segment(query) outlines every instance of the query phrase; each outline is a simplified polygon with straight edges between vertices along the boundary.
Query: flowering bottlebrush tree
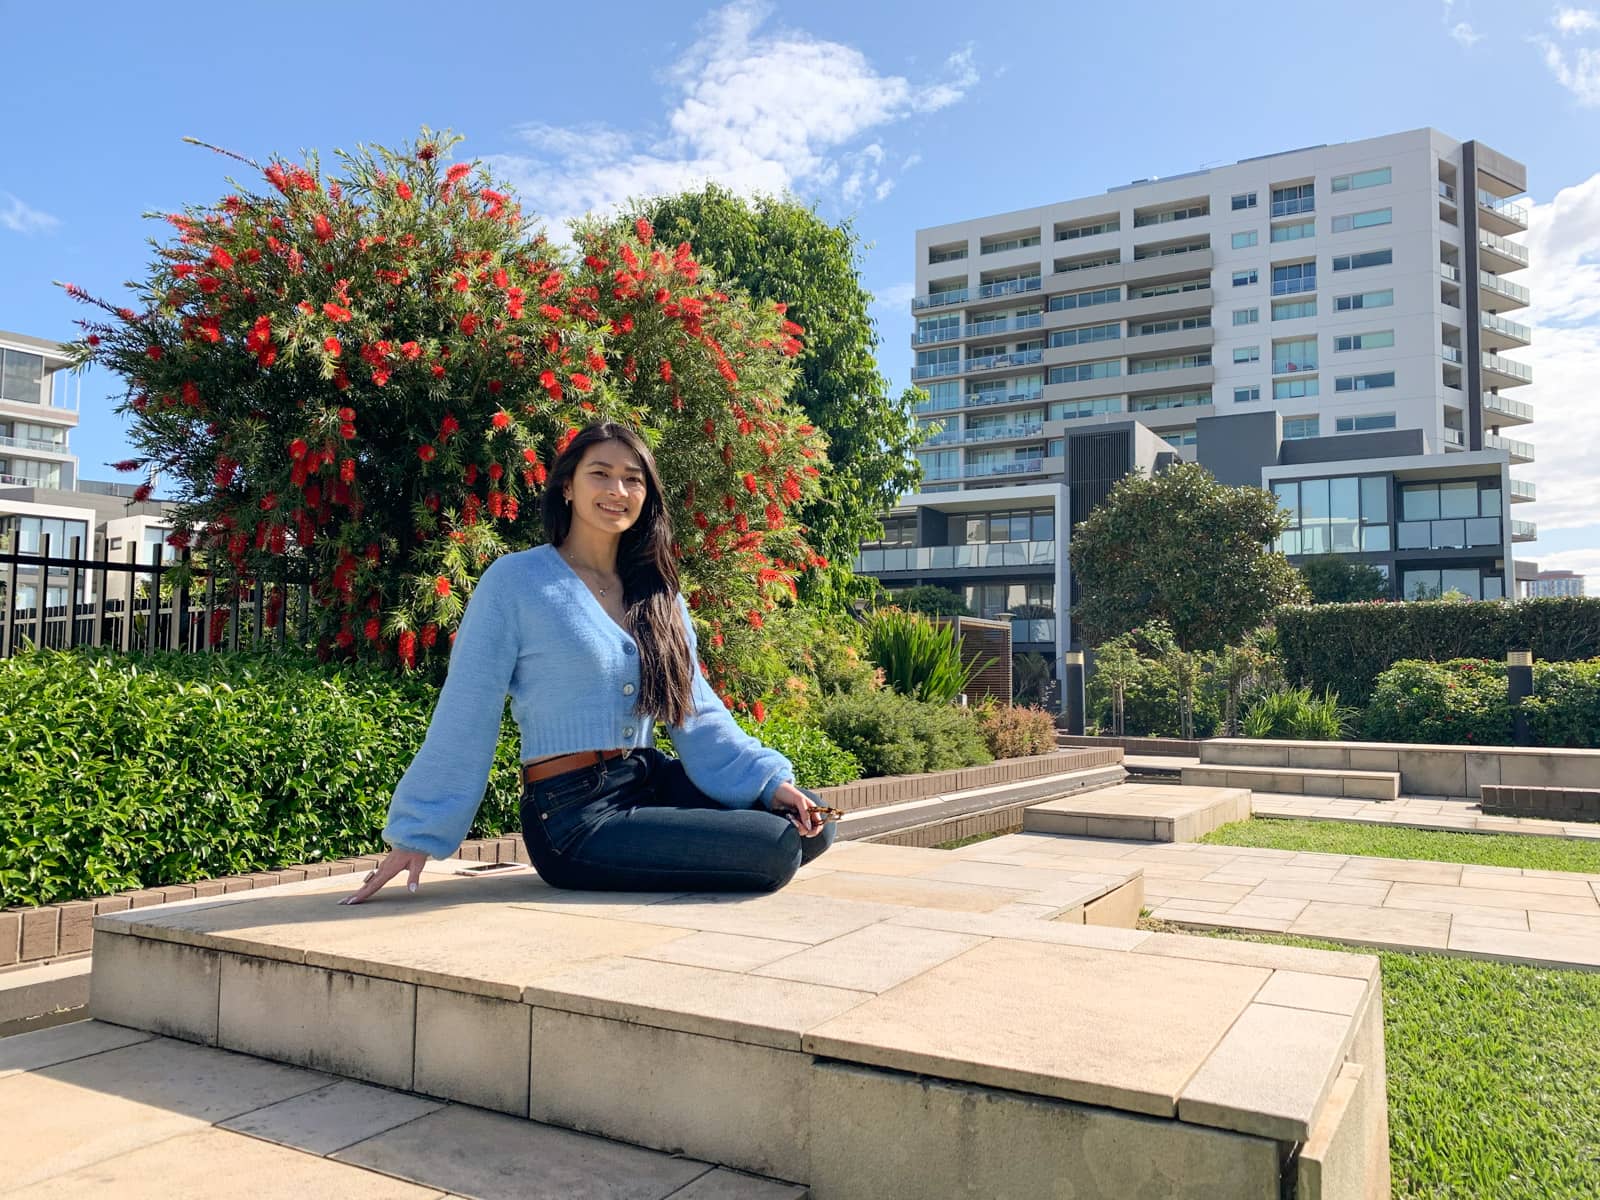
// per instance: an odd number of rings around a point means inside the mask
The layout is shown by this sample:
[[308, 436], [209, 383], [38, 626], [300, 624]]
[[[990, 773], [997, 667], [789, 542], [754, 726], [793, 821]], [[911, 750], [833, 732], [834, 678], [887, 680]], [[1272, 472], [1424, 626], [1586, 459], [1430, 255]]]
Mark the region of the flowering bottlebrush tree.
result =
[[684, 587], [700, 626], [702, 655], [713, 683], [736, 708], [759, 700], [760, 683], [740, 679], [739, 658], [759, 640], [765, 612], [794, 591], [797, 574], [822, 565], [788, 510], [818, 493], [826, 454], [820, 435], [784, 403], [802, 333], [776, 305], [725, 293], [687, 245], [658, 246], [647, 222], [580, 224], [575, 251], [549, 243], [480, 164], [445, 161], [456, 138], [425, 131], [410, 147], [340, 153], [339, 173], [276, 159], [218, 203], [166, 216], [176, 235], [159, 244], [135, 307], [117, 307], [68, 284], [68, 292], [106, 314], [84, 322], [79, 356], [123, 377], [131, 440], [141, 455], [116, 466], [131, 471], [157, 467], [178, 505], [171, 542], [246, 589], [260, 582], [275, 621], [286, 578], [310, 579], [319, 652], [418, 669], [440, 663], [475, 580], [496, 555], [542, 542], [538, 508], [548, 465], [581, 426], [600, 417], [633, 424], [654, 447], [664, 478]]

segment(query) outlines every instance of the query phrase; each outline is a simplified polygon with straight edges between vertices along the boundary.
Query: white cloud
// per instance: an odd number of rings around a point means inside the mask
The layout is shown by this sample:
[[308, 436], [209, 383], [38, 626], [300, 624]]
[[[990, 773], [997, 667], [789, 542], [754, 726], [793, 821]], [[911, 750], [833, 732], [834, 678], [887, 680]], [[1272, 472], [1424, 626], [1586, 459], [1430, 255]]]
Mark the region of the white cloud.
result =
[[[1547, 69], [1558, 84], [1571, 93], [1581, 106], [1600, 107], [1600, 45], [1564, 45], [1541, 33], [1527, 39], [1541, 49]], [[1600, 15], [1595, 10], [1561, 7], [1552, 15], [1551, 24], [1564, 41], [1600, 32]]]
[[10, 192], [0, 192], [0, 225], [13, 232], [27, 234], [52, 230], [60, 224], [59, 219], [49, 214], [31, 207]]
[[1600, 18], [1594, 11], [1569, 8], [1559, 8], [1551, 22], [1561, 34], [1565, 36], [1600, 29]]
[[1482, 35], [1474, 31], [1469, 22], [1459, 22], [1450, 29], [1450, 36], [1463, 46], [1469, 48], [1478, 41], [1482, 39]]
[[602, 125], [563, 127], [532, 123], [518, 131], [527, 152], [489, 157], [490, 163], [513, 183], [532, 210], [554, 225], [587, 212], [615, 210], [630, 198], [688, 189], [712, 180], [740, 193], [836, 188], [846, 204], [887, 197], [895, 182], [885, 174], [887, 153], [878, 132], [913, 115], [935, 112], [959, 101], [979, 81], [970, 49], [950, 54], [940, 78], [920, 82], [878, 72], [858, 49], [787, 28], [768, 28], [771, 6], [754, 0], [737, 0], [707, 17], [700, 36], [666, 72], [667, 106], [657, 137]]

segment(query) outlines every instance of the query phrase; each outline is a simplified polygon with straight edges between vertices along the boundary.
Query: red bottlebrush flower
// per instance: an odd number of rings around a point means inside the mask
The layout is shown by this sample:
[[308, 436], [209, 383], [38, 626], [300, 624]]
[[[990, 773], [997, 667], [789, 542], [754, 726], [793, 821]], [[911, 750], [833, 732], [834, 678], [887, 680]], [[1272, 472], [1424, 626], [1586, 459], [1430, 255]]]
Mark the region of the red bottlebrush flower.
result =
[[478, 468], [476, 464], [469, 463], [464, 470], [463, 474], [464, 482], [469, 486], [474, 485], [477, 479], [478, 473]]
[[184, 403], [191, 407], [199, 407], [200, 397], [197, 385], [191, 381], [184, 381], [181, 386], [181, 392]]
[[491, 425], [494, 430], [502, 430], [508, 427], [511, 422], [510, 414], [502, 410], [496, 412], [491, 419]]
[[298, 461], [304, 459], [308, 451], [308, 445], [303, 439], [297, 438], [290, 443], [289, 452], [291, 459]]
[[422, 645], [426, 648], [432, 648], [437, 640], [437, 628], [434, 624], [429, 624], [424, 626], [421, 632], [421, 639]]
[[335, 640], [337, 645], [342, 648], [347, 649], [353, 644], [354, 639], [352, 634], [347, 630], [341, 630], [336, 636]]
[[111, 464], [114, 470], [125, 472], [138, 469], [141, 465], [140, 460], [134, 459], [124, 460]]
[[781, 527], [783, 520], [783, 514], [779, 506], [770, 502], [766, 507], [764, 515], [769, 528], [776, 529]]
[[352, 319], [352, 311], [348, 308], [328, 301], [322, 307], [323, 314], [336, 323], [344, 323]]
[[[333, 378], [333, 382], [336, 388], [341, 391], [347, 390], [350, 386], [350, 381], [347, 375], [342, 368], [335, 372]], [[351, 432], [343, 436], [353, 436], [353, 426], [350, 426]]]
[[442, 442], [461, 429], [459, 422], [453, 415], [448, 414], [440, 421], [439, 438]]
[[91, 347], [96, 347], [100, 344], [101, 340], [98, 335], [90, 334], [85, 339], [87, 345]]
[[339, 357], [342, 351], [342, 347], [338, 338], [331, 336], [324, 340], [323, 347], [326, 352], [331, 356], [336, 358]]
[[636, 220], [635, 225], [635, 231], [640, 241], [648, 245], [653, 238], [653, 228], [649, 221], [641, 217]]
[[431, 444], [425, 444], [418, 448], [418, 457], [424, 462], [430, 462], [434, 460], [436, 456], [436, 450]]
[[409, 668], [415, 666], [417, 637], [415, 631], [405, 630], [400, 633], [398, 640], [398, 654], [403, 665]]
[[460, 320], [460, 328], [462, 333], [467, 336], [471, 336], [475, 331], [479, 322], [479, 318], [474, 314], [468, 313]]
[[273, 346], [268, 346], [257, 355], [258, 366], [264, 369], [272, 366], [275, 362], [278, 355], [277, 347]]
[[171, 268], [176, 278], [186, 278], [194, 273], [197, 269], [196, 264], [184, 262], [176, 264]]
[[342, 483], [347, 485], [355, 482], [356, 466], [354, 459], [347, 458], [341, 461], [340, 470], [340, 479]]
[[158, 345], [151, 345], [146, 348], [145, 353], [148, 358], [152, 361], [159, 361], [162, 356], [162, 348]]
[[634, 328], [634, 321], [631, 314], [624, 314], [616, 324], [616, 331], [623, 334], [627, 334], [632, 332]]
[[673, 378], [673, 369], [669, 360], [663, 359], [659, 365], [659, 374], [662, 381], [670, 383]]
[[763, 618], [759, 612], [755, 610], [750, 610], [747, 615], [747, 621], [751, 628], [755, 629], [759, 629], [763, 628], [764, 624]]
[[748, 517], [743, 513], [737, 513], [734, 519], [734, 524], [736, 531], [742, 534], [748, 532], [749, 528], [749, 524]]
[[435, 584], [435, 591], [437, 596], [441, 598], [449, 597], [451, 590], [451, 585], [450, 580], [446, 577], [442, 575], [436, 577]]
[[535, 485], [542, 485], [545, 483], [547, 476], [546, 468], [542, 462], [535, 461], [532, 469], [533, 481]]
[[503, 514], [504, 496], [500, 491], [491, 491], [488, 496], [487, 503], [487, 509], [491, 517], [498, 519]]
[[569, 445], [578, 435], [580, 431], [574, 427], [569, 427], [560, 437], [556, 444], [556, 450], [558, 455], [566, 450]]
[[391, 374], [390, 370], [386, 368], [375, 368], [371, 373], [371, 377], [372, 381], [375, 386], [382, 387], [386, 385], [390, 378]]
[[189, 548], [191, 543], [189, 534], [183, 531], [175, 531], [166, 538], [167, 544], [179, 549], [184, 549]]
[[766, 710], [762, 701], [757, 700], [752, 707], [752, 714], [757, 723], [764, 723], [766, 715]]
[[539, 462], [537, 452], [531, 448], [527, 448], [522, 451], [523, 459], [530, 464], [535, 464]]
[[709, 521], [704, 513], [696, 512], [693, 516], [694, 523], [702, 530], [707, 529], [709, 525]]
[[153, 491], [153, 485], [147, 483], [141, 485], [135, 489], [133, 496], [133, 500], [137, 502], [142, 502], [148, 499]]
[[363, 629], [364, 634], [369, 641], [376, 641], [380, 635], [381, 627], [379, 620], [376, 618], [369, 618], [365, 623]]
[[746, 473], [743, 477], [744, 484], [748, 492], [753, 495], [758, 492], [758, 483], [753, 473]]
[[792, 338], [787, 338], [781, 343], [780, 348], [781, 352], [786, 356], [793, 357], [799, 354], [803, 348], [803, 344], [798, 339]]
[[451, 166], [447, 172], [446, 179], [446, 184], [454, 184], [471, 172], [471, 164], [459, 163]]
[[468, 291], [469, 287], [469, 281], [466, 273], [458, 272], [455, 276], [453, 282], [453, 287], [456, 292], [461, 293]]
[[539, 312], [549, 319], [555, 321], [561, 320], [565, 315], [562, 309], [549, 303], [540, 305]]
[[738, 382], [738, 377], [730, 363], [725, 359], [718, 360], [718, 373], [731, 384]]
[[356, 414], [353, 407], [345, 406], [338, 409], [338, 417], [341, 422], [352, 422], [356, 419]]
[[313, 232], [319, 242], [326, 243], [332, 240], [334, 233], [332, 226], [325, 215], [318, 213], [313, 220]]
[[604, 356], [597, 349], [591, 348], [585, 356], [585, 361], [592, 371], [598, 374], [603, 372], [608, 368]]
[[395, 188], [396, 194], [400, 199], [408, 201], [414, 198], [412, 190], [406, 182], [398, 181]]
[[233, 257], [223, 248], [218, 246], [211, 249], [208, 261], [215, 269], [226, 270], [235, 266]]
[[446, 371], [442, 365], [434, 364], [431, 368], [431, 374], [435, 379], [444, 378]]
[[407, 341], [401, 344], [400, 349], [402, 356], [409, 361], [415, 361], [420, 357], [422, 352], [419, 344], [414, 341]]
[[504, 471], [504, 467], [498, 463], [493, 463], [487, 469], [488, 477], [493, 481], [498, 481], [503, 477]]
[[275, 493], [268, 493], [258, 500], [258, 508], [264, 512], [271, 511], [276, 508], [278, 499]]
[[707, 437], [711, 437], [715, 435], [715, 425], [714, 421], [708, 418], [703, 423], [703, 431]]
[[586, 393], [592, 390], [593, 384], [589, 377], [581, 373], [574, 373], [569, 377], [569, 381], [575, 390], [581, 393]]

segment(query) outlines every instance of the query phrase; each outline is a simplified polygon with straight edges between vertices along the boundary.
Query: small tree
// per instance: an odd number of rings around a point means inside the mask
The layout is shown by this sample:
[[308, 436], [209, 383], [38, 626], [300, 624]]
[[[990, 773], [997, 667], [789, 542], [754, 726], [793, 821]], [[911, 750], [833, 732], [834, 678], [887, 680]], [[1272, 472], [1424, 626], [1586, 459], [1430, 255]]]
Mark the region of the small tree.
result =
[[1335, 554], [1326, 554], [1307, 559], [1298, 568], [1304, 578], [1313, 603], [1361, 602], [1387, 599], [1390, 594], [1389, 580], [1377, 567]]
[[1271, 494], [1259, 488], [1223, 486], [1198, 464], [1181, 463], [1151, 478], [1136, 472], [1121, 480], [1073, 533], [1070, 556], [1083, 598], [1073, 611], [1089, 639], [1100, 642], [1159, 618], [1171, 628], [1176, 644], [1185, 651], [1217, 650], [1264, 622], [1276, 606], [1304, 599], [1302, 579], [1282, 555], [1267, 549], [1286, 527], [1287, 517]]
[[1107, 688], [1111, 699], [1112, 723], [1112, 736], [1119, 737], [1125, 736], [1125, 713], [1126, 689], [1139, 678], [1141, 671], [1141, 658], [1135, 643], [1135, 634], [1130, 631], [1104, 643], [1095, 649], [1093, 666], [1096, 679]]
[[891, 602], [907, 610], [934, 616], [969, 616], [973, 615], [961, 595], [950, 589], [935, 585], [926, 584], [915, 586], [893, 596]]

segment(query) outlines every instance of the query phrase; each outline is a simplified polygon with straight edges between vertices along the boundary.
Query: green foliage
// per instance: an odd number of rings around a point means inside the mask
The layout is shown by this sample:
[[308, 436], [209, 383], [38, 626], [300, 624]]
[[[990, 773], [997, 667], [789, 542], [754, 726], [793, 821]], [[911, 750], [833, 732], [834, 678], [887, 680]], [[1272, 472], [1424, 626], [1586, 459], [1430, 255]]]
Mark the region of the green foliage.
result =
[[1055, 716], [1042, 708], [998, 704], [991, 698], [978, 706], [975, 711], [989, 750], [998, 759], [1022, 757], [1052, 752], [1057, 748]]
[[975, 660], [963, 667], [959, 645], [953, 627], [937, 628], [925, 615], [889, 608], [876, 611], [868, 621], [866, 634], [869, 658], [884, 672], [886, 683], [897, 692], [914, 699], [935, 703], [949, 703], [965, 691], [973, 676], [991, 664], [993, 660]]
[[908, 611], [918, 612], [933, 616], [969, 616], [973, 615], [960, 594], [951, 589], [931, 584], [922, 584], [891, 595], [892, 603]]
[[1389, 581], [1377, 567], [1337, 554], [1326, 554], [1309, 558], [1298, 566], [1314, 604], [1374, 601], [1389, 598], [1391, 591]]
[[1225, 487], [1197, 464], [1181, 463], [1152, 478], [1135, 473], [1123, 478], [1073, 533], [1070, 554], [1083, 599], [1073, 611], [1090, 642], [1101, 642], [1158, 619], [1168, 623], [1178, 646], [1187, 651], [1217, 650], [1260, 626], [1277, 606], [1303, 598], [1302, 579], [1281, 554], [1266, 549], [1288, 520], [1271, 494], [1256, 487]]
[[[1159, 622], [1117, 638], [1095, 649], [1094, 671], [1087, 686], [1088, 711], [1095, 724], [1115, 736], [1210, 737], [1220, 721], [1221, 697], [1213, 675], [1200, 674], [1208, 659], [1177, 652], [1169, 632]], [[1119, 690], [1121, 709], [1120, 733], [1118, 722]]]
[[1030, 652], [1013, 656], [1013, 699], [1015, 703], [1043, 702], [1055, 677], [1053, 663], [1043, 655]]
[[853, 754], [836, 743], [821, 729], [782, 715], [771, 716], [761, 724], [740, 714], [735, 719], [745, 731], [788, 758], [795, 769], [796, 781], [799, 786], [816, 789], [847, 783], [860, 778], [863, 773], [862, 765]]
[[1331, 686], [1350, 703], [1366, 704], [1379, 674], [1397, 661], [1409, 659], [1441, 661], [1466, 657], [1502, 661], [1508, 648], [1531, 648], [1537, 661], [1558, 662], [1577, 661], [1600, 655], [1600, 598], [1559, 597], [1504, 602], [1356, 604], [1282, 608], [1274, 617], [1288, 680], [1320, 690]]
[[834, 742], [853, 754], [869, 777], [949, 770], [993, 761], [974, 713], [955, 706], [919, 702], [886, 689], [880, 691], [838, 694], [823, 704], [818, 715], [818, 724]]
[[831, 226], [811, 208], [791, 199], [763, 196], [747, 200], [714, 183], [701, 190], [641, 201], [632, 215], [646, 217], [666, 242], [689, 241], [702, 262], [761, 301], [787, 303], [787, 316], [806, 329], [805, 345], [796, 359], [800, 377], [787, 396], [829, 440], [831, 461], [826, 495], [810, 500], [797, 511], [797, 521], [809, 528], [808, 539], [833, 565], [801, 579], [802, 598], [832, 608], [843, 607], [849, 595], [867, 595], [872, 584], [854, 578], [849, 567], [861, 544], [878, 533], [880, 516], [917, 483], [921, 472], [911, 451], [919, 438], [913, 414], [916, 388], [895, 395], [876, 364], [877, 333], [869, 311], [872, 298], [859, 281], [863, 245], [850, 221]]
[[1281, 738], [1295, 740], [1338, 740], [1345, 736], [1355, 717], [1355, 711], [1340, 705], [1338, 695], [1330, 690], [1317, 697], [1306, 686], [1266, 692], [1258, 696], [1246, 710], [1243, 722], [1243, 735], [1249, 738]]
[[1253, 818], [1245, 821], [1228, 823], [1200, 837], [1202, 843], [1245, 846], [1370, 857], [1600, 874], [1600, 840], [1427, 830], [1380, 824], [1336, 821]]
[[1535, 743], [1542, 746], [1600, 748], [1600, 657], [1586, 662], [1570, 663], [1535, 663], [1534, 695], [1522, 701]]
[[1402, 659], [1379, 675], [1363, 720], [1363, 734], [1368, 740], [1406, 743], [1507, 745], [1511, 741], [1512, 715], [1506, 692], [1505, 665], [1478, 659], [1459, 659], [1441, 663]]
[[[135, 887], [177, 883], [376, 851], [391, 791], [423, 740], [437, 691], [419, 680], [398, 678], [366, 666], [330, 667], [278, 654], [114, 656], [103, 652], [28, 652], [0, 663], [0, 905], [41, 904]], [[475, 837], [517, 828], [518, 742], [507, 718]]]

